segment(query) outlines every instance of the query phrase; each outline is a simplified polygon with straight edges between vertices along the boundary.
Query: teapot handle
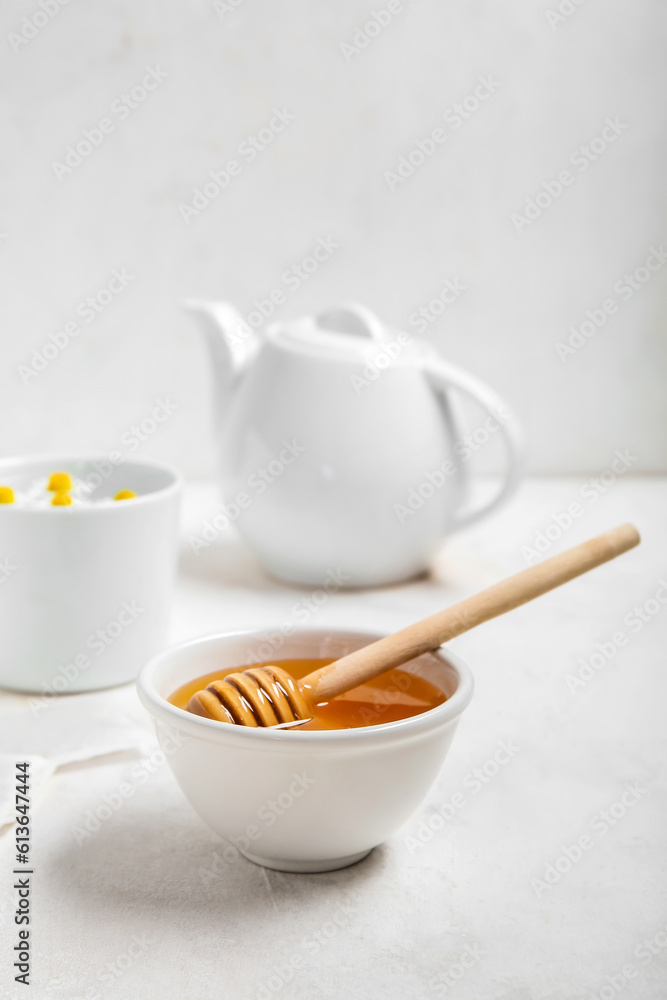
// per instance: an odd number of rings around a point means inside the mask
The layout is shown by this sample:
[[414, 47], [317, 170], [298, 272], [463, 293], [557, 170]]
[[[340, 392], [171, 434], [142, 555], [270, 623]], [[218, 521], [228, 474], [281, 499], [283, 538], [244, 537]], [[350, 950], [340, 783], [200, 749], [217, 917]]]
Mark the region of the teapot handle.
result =
[[[445, 361], [438, 356], [429, 354], [423, 363], [424, 373], [436, 390], [452, 389], [462, 393], [478, 404], [488, 415], [482, 427], [492, 434], [500, 432], [505, 447], [506, 465], [502, 482], [490, 500], [483, 504], [457, 512], [451, 528], [457, 530], [473, 523], [493, 510], [510, 497], [519, 484], [523, 467], [523, 436], [520, 423], [508, 405], [484, 382], [465, 371]], [[489, 419], [494, 423], [488, 427]]]

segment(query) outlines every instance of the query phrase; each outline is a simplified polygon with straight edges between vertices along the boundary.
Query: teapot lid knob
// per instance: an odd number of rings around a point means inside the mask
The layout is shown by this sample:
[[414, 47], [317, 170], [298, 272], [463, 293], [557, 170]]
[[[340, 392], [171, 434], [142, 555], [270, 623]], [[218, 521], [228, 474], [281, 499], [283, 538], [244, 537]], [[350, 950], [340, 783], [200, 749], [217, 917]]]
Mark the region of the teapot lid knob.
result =
[[333, 332], [344, 333], [350, 335], [368, 337], [373, 340], [380, 342], [389, 339], [389, 332], [383, 323], [371, 310], [364, 306], [356, 303], [344, 303], [339, 306], [319, 313], [316, 317], [316, 324], [322, 329]]

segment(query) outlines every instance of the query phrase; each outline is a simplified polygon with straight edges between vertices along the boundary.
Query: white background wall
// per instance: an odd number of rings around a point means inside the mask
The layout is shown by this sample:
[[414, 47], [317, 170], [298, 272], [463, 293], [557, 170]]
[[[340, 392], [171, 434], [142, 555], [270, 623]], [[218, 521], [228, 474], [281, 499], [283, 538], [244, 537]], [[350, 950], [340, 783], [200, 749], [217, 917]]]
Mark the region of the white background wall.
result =
[[[341, 48], [384, 2], [296, 0], [219, 0], [220, 12], [207, 0], [136, 2], [70, 0], [26, 45], [8, 37], [40, 8], [36, 0], [5, 0], [2, 6], [2, 188], [0, 260], [3, 277], [0, 454], [59, 449], [113, 451], [129, 427], [149, 414], [157, 397], [170, 397], [179, 409], [142, 448], [199, 476], [213, 473], [209, 386], [203, 345], [176, 303], [183, 296], [228, 297], [247, 312], [320, 237], [330, 234], [341, 247], [278, 311], [283, 318], [345, 298], [362, 300], [398, 326], [456, 276], [469, 287], [426, 333], [447, 357], [486, 378], [513, 403], [529, 430], [530, 468], [540, 472], [594, 471], [606, 467], [617, 447], [632, 446], [644, 471], [665, 469], [667, 265], [625, 303], [612, 286], [667, 240], [664, 186], [667, 10], [660, 0], [412, 0], [365, 49], [346, 60]], [[178, 211], [199, 184], [237, 154], [238, 143], [267, 124], [275, 106], [290, 109], [296, 120], [207, 209], [187, 225]], [[18, 366], [76, 315], [76, 305], [105, 286], [112, 270], [123, 268], [135, 276], [125, 291], [37, 376], [21, 379]], [[384, 176], [421, 137], [440, 125], [448, 138], [410, 180], [391, 191]], [[575, 181], [530, 227], [518, 234], [511, 218], [547, 181], [569, 166]], [[564, 362], [554, 346], [612, 295], [620, 309], [584, 347]], [[106, 115], [116, 126], [92, 155], [59, 181], [51, 165]], [[443, 114], [490, 74], [501, 86], [459, 129], [443, 121]], [[114, 100], [140, 82], [147, 67], [160, 68], [168, 78], [124, 120], [109, 110]], [[584, 173], [568, 161], [573, 152], [599, 135], [608, 116], [628, 126]], [[546, 15], [560, 4], [574, 11], [554, 25]]]

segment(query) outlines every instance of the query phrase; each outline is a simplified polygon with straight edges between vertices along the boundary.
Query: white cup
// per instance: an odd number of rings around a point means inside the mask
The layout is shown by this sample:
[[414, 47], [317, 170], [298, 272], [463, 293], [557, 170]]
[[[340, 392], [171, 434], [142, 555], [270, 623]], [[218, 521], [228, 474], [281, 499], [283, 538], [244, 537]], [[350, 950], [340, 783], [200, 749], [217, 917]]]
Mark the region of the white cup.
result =
[[[228, 842], [215, 850], [223, 869], [241, 855], [265, 867], [291, 872], [320, 872], [343, 868], [358, 861], [405, 823], [427, 794], [447, 754], [459, 717], [472, 698], [473, 680], [461, 659], [445, 649], [419, 657], [404, 668], [428, 679], [447, 694], [447, 700], [436, 708], [403, 720], [358, 729], [294, 732], [229, 725], [186, 712], [166, 700], [178, 687], [215, 670], [242, 666], [257, 661], [257, 649], [265, 640], [265, 632], [218, 635], [177, 645], [158, 654], [141, 672], [138, 682], [139, 698], [153, 718], [162, 751], [183, 792], [205, 823]], [[282, 658], [338, 658], [379, 637], [340, 630], [300, 630], [286, 639], [279, 652]]]
[[0, 460], [0, 485], [13, 486], [48, 477], [52, 471], [65, 471], [94, 485], [96, 497], [112, 497], [121, 489], [133, 490], [137, 498], [102, 505], [23, 507], [18, 504], [0, 504], [0, 686], [45, 694], [69, 693], [123, 684], [135, 678], [143, 665], [166, 642], [171, 594], [176, 565], [181, 477], [175, 470], [158, 462], [125, 460], [117, 466], [105, 458], [84, 458], [57, 454]]

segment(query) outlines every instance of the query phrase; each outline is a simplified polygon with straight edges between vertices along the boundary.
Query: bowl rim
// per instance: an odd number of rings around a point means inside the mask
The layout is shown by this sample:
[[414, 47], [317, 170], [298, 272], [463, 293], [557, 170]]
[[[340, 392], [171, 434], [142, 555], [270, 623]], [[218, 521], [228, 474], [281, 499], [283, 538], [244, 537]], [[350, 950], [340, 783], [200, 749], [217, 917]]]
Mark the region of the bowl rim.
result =
[[181, 472], [171, 464], [150, 458], [137, 459], [124, 456], [120, 462], [112, 462], [108, 454], [93, 454], [86, 452], [49, 452], [0, 458], [0, 474], [9, 467], [22, 468], [49, 462], [54, 466], [65, 466], [69, 463], [81, 463], [110, 462], [114, 467], [133, 466], [166, 473], [172, 478], [170, 483], [133, 498], [132, 504], [97, 505], [93, 503], [89, 506], [35, 507], [6, 504], [0, 505], [0, 511], [24, 515], [53, 516], [54, 510], [66, 512], [68, 517], [97, 516], [104, 516], [110, 511], [130, 510], [180, 492], [184, 480]]
[[[380, 742], [388, 739], [416, 737], [428, 730], [445, 726], [455, 721], [470, 703], [474, 690], [473, 674], [463, 659], [449, 649], [442, 646], [432, 652], [451, 666], [457, 675], [458, 683], [455, 692], [439, 706], [403, 720], [350, 729], [297, 732], [229, 725], [195, 715], [173, 705], [156, 690], [155, 679], [163, 667], [175, 657], [202, 646], [215, 644], [223, 640], [261, 637], [267, 631], [250, 629], [203, 635], [170, 645], [151, 658], [141, 670], [136, 683], [139, 698], [144, 707], [154, 719], [171, 724], [196, 738], [216, 742], [236, 742], [247, 749], [265, 747], [270, 743], [272, 749], [277, 749], [277, 743], [293, 751], [299, 746], [312, 749], [334, 743], [343, 746], [357, 743]], [[290, 637], [309, 636], [325, 637], [334, 634], [371, 641], [383, 637], [388, 633], [371, 633], [333, 627], [297, 629]]]

